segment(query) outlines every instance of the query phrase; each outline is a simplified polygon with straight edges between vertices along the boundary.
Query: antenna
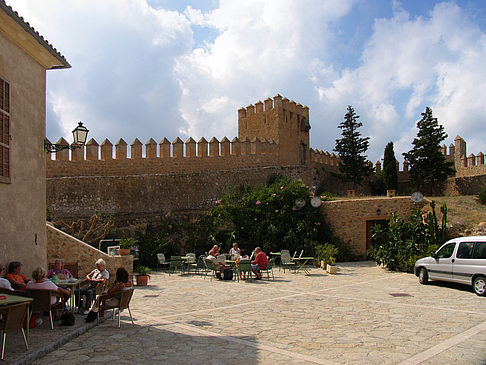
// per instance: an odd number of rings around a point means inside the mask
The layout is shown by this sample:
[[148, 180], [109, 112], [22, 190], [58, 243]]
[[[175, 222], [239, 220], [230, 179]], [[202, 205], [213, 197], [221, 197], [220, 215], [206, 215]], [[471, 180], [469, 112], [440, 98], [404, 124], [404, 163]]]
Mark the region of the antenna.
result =
[[417, 191], [418, 192], [414, 192], [411, 196], [411, 200], [415, 203], [418, 203], [422, 201], [424, 197], [422, 193]]

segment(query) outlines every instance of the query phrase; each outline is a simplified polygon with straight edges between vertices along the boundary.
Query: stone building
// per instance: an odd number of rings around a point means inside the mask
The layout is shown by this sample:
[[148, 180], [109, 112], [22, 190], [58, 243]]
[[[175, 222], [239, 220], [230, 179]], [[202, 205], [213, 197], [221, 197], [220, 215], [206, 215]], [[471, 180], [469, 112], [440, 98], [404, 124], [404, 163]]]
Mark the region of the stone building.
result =
[[5, 265], [11, 260], [22, 261], [25, 273], [30, 273], [34, 265], [46, 265], [46, 184], [45, 180], [46, 156], [44, 152], [46, 96], [46, 70], [71, 68], [69, 64], [61, 54], [4, 2], [0, 0], [0, 204], [0, 253], [1, 263]]

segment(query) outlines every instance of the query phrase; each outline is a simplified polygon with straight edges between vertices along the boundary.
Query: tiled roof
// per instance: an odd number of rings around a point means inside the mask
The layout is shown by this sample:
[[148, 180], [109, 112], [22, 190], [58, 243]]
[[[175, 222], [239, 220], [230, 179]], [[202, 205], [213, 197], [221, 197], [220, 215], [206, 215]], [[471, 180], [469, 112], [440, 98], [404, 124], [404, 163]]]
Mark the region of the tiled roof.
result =
[[50, 53], [57, 59], [60, 61], [60, 65], [54, 66], [51, 68], [71, 68], [71, 66], [63, 55], [54, 47], [27, 22], [15, 11], [10, 6], [6, 4], [5, 0], [0, 0], [0, 8], [9, 16], [15, 21], [27, 32], [31, 35]]

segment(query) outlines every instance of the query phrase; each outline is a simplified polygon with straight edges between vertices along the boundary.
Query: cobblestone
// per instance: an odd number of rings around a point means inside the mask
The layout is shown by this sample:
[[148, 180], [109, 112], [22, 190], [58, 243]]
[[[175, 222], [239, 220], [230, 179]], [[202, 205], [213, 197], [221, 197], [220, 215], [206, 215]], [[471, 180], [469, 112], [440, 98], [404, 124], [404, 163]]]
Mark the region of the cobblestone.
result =
[[[128, 313], [123, 312], [121, 330], [110, 319], [38, 360], [34, 364], [56, 363], [67, 364], [93, 364], [113, 361], [124, 364], [381, 364], [453, 364], [484, 364], [486, 360], [486, 299], [477, 296], [467, 287], [443, 284], [420, 285], [415, 275], [391, 272], [367, 262], [363, 263], [342, 263], [338, 275], [328, 275], [318, 268], [311, 269], [311, 276], [275, 270], [275, 280], [229, 282], [214, 280], [202, 276], [153, 273], [148, 287], [136, 288], [131, 305], [135, 325], [130, 324]], [[392, 296], [398, 292], [410, 296]]]

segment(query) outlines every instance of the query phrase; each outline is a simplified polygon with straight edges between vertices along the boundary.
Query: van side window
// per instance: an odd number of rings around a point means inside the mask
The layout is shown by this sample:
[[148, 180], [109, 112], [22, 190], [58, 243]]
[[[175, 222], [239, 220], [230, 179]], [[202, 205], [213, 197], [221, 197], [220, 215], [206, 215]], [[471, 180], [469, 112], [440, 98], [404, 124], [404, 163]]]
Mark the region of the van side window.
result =
[[486, 259], [486, 242], [476, 242], [475, 245], [472, 258], [473, 257], [475, 259]]
[[472, 257], [473, 250], [474, 244], [473, 242], [461, 242], [459, 245], [459, 246], [456, 257], [459, 258], [467, 259], [471, 259]]
[[452, 255], [456, 243], [454, 242], [452, 242], [442, 247], [437, 253], [437, 257], [440, 258], [450, 258]]

